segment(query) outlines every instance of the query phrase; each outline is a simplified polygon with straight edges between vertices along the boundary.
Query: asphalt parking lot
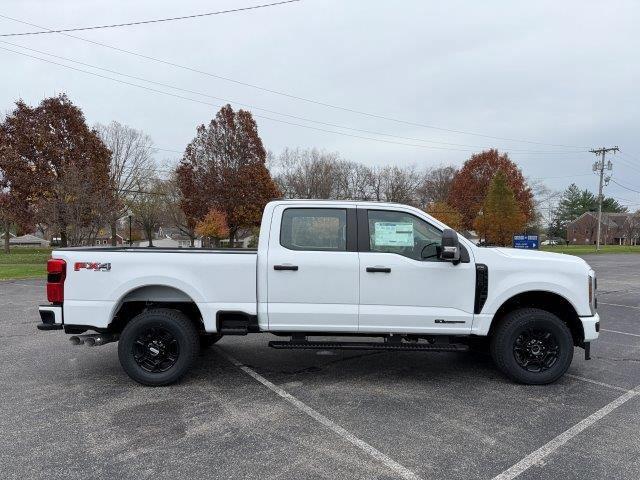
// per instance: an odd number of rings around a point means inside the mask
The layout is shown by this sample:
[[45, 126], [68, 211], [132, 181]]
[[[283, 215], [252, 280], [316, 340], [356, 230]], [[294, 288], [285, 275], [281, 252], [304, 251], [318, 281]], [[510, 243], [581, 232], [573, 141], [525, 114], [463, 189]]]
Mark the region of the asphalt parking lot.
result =
[[4, 478], [322, 478], [485, 478], [562, 479], [640, 478], [640, 254], [585, 257], [598, 273], [602, 334], [592, 348], [592, 360], [584, 361], [583, 351], [577, 348], [569, 374], [553, 385], [534, 387], [513, 384], [496, 371], [489, 359], [479, 354], [271, 350], [266, 346], [271, 336], [228, 337], [202, 355], [196, 370], [178, 385], [153, 389], [134, 384], [120, 369], [114, 344], [93, 348], [71, 345], [62, 332], [37, 332], [37, 304], [44, 301], [43, 280], [0, 281], [0, 477]]

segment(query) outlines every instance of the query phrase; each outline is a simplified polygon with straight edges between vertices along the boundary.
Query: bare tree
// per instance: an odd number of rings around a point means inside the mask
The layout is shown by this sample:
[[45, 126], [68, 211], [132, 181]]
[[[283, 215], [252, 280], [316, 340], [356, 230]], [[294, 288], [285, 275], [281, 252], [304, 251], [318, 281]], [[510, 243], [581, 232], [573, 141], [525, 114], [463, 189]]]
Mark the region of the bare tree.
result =
[[183, 234], [190, 238], [190, 247], [195, 247], [195, 240], [198, 235], [196, 231], [197, 222], [187, 217], [181, 207], [182, 198], [180, 188], [179, 190], [175, 173], [169, 180], [164, 183], [165, 198], [166, 204], [166, 219]]
[[292, 198], [314, 198], [321, 199], [338, 198], [340, 187], [340, 167], [342, 161], [337, 153], [331, 153], [315, 149], [306, 150], [286, 148], [275, 162], [275, 180], [285, 197]]
[[451, 183], [458, 170], [452, 166], [441, 166], [421, 171], [414, 166], [368, 166], [341, 158], [339, 154], [316, 149], [292, 149], [286, 148], [277, 157], [269, 153], [269, 166], [277, 183], [286, 198], [348, 199], [385, 201], [410, 204], [424, 209], [435, 203], [442, 203], [446, 201]]
[[160, 227], [166, 218], [166, 204], [167, 186], [163, 181], [156, 179], [150, 179], [144, 186], [144, 193], [140, 193], [132, 199], [128, 201], [128, 206], [132, 214], [134, 222], [139, 226], [144, 233], [151, 248], [153, 245], [153, 232]]
[[101, 139], [111, 152], [110, 184], [113, 191], [114, 200], [108, 219], [111, 232], [111, 245], [116, 246], [117, 223], [127, 212], [127, 202], [132, 201], [143, 184], [146, 178], [153, 176], [156, 165], [153, 159], [153, 142], [149, 136], [140, 131], [114, 121], [107, 125], [97, 125], [96, 128]]
[[384, 193], [384, 200], [388, 202], [402, 203], [412, 205], [416, 205], [416, 192], [419, 180], [415, 167], [412, 166], [403, 168], [395, 166], [390, 167], [386, 167], [381, 171], [384, 179], [383, 189]]
[[625, 234], [629, 241], [629, 245], [637, 245], [640, 241], [640, 209], [633, 214], [629, 216], [625, 224]]
[[416, 193], [419, 206], [422, 208], [432, 204], [446, 202], [451, 184], [454, 177], [457, 172], [456, 167], [442, 165], [441, 166], [426, 170], [422, 175]]

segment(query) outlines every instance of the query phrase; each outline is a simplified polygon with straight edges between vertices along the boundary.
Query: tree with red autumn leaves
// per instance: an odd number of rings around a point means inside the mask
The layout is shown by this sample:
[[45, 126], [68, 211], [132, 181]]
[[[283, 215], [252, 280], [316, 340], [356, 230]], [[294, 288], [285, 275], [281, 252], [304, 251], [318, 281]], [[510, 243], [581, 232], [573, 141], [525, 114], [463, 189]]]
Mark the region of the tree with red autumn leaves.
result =
[[493, 178], [499, 170], [505, 174], [507, 184], [514, 194], [521, 213], [525, 216], [523, 221], [527, 222], [533, 218], [534, 214], [533, 196], [531, 190], [527, 185], [520, 169], [511, 161], [506, 153], [499, 153], [497, 149], [491, 149], [471, 156], [453, 178], [448, 196], [447, 203], [462, 214], [462, 228], [472, 230], [476, 217], [481, 209]]
[[227, 224], [226, 217], [223, 213], [215, 209], [211, 209], [206, 215], [197, 225], [195, 231], [200, 235], [207, 238], [213, 239], [215, 246], [219, 246], [219, 240], [229, 236], [229, 228]]
[[101, 141], [96, 132], [88, 127], [83, 114], [64, 94], [45, 99], [36, 107], [30, 107], [22, 101], [16, 102], [16, 107], [0, 125], [0, 170], [3, 176], [5, 203], [10, 205], [14, 220], [29, 218], [32, 225], [39, 221], [54, 227], [60, 234], [62, 246], [66, 246], [68, 237], [75, 244], [85, 241], [98, 232], [111, 199], [111, 192], [109, 180], [109, 164], [110, 152]]
[[428, 205], [425, 211], [438, 220], [444, 223], [454, 230], [458, 230], [461, 228], [462, 216], [460, 213], [451, 206], [445, 202], [435, 202]]
[[260, 222], [262, 211], [267, 202], [281, 195], [265, 165], [266, 151], [259, 136], [257, 126], [250, 112], [243, 110], [234, 111], [230, 105], [223, 106], [208, 126], [202, 125], [198, 127], [196, 136], [187, 146], [183, 157], [176, 170], [178, 187], [181, 193], [181, 206], [189, 222], [195, 226], [213, 209], [224, 214], [229, 230], [229, 237], [232, 245], [239, 228], [255, 226]]

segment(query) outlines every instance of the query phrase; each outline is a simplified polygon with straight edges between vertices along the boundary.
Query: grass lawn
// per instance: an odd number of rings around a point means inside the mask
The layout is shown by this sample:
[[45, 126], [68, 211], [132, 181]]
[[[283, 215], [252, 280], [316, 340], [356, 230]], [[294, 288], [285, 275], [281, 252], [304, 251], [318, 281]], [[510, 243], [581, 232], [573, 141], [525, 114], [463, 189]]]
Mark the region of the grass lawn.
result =
[[[577, 255], [592, 254], [596, 253], [595, 245], [558, 245], [554, 246], [542, 246], [541, 250], [553, 252]], [[640, 245], [631, 246], [627, 245], [617, 246], [619, 245], [601, 245], [600, 253], [640, 253]]]
[[9, 254], [0, 251], [0, 280], [46, 277], [46, 263], [50, 256], [51, 250], [47, 249], [19, 248], [12, 248]]

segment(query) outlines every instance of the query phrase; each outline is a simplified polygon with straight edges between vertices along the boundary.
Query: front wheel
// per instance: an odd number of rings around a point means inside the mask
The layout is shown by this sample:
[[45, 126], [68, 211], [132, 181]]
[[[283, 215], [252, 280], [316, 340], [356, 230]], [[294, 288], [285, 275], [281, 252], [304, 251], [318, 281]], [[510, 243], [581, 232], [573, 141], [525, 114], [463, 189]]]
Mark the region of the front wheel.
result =
[[182, 377], [190, 368], [199, 350], [199, 340], [198, 333], [194, 325], [181, 311], [160, 308], [148, 310], [138, 315], [129, 322], [124, 329], [119, 339], [118, 352], [120, 363], [127, 374], [134, 380], [142, 384], [150, 386], [161, 386], [173, 383]]
[[552, 383], [562, 376], [568, 369], [572, 360], [574, 347], [572, 335], [565, 323], [552, 313], [540, 309], [530, 308], [523, 308], [509, 313], [503, 318], [493, 334], [491, 341], [491, 354], [496, 365], [505, 375], [520, 383], [537, 385]]

